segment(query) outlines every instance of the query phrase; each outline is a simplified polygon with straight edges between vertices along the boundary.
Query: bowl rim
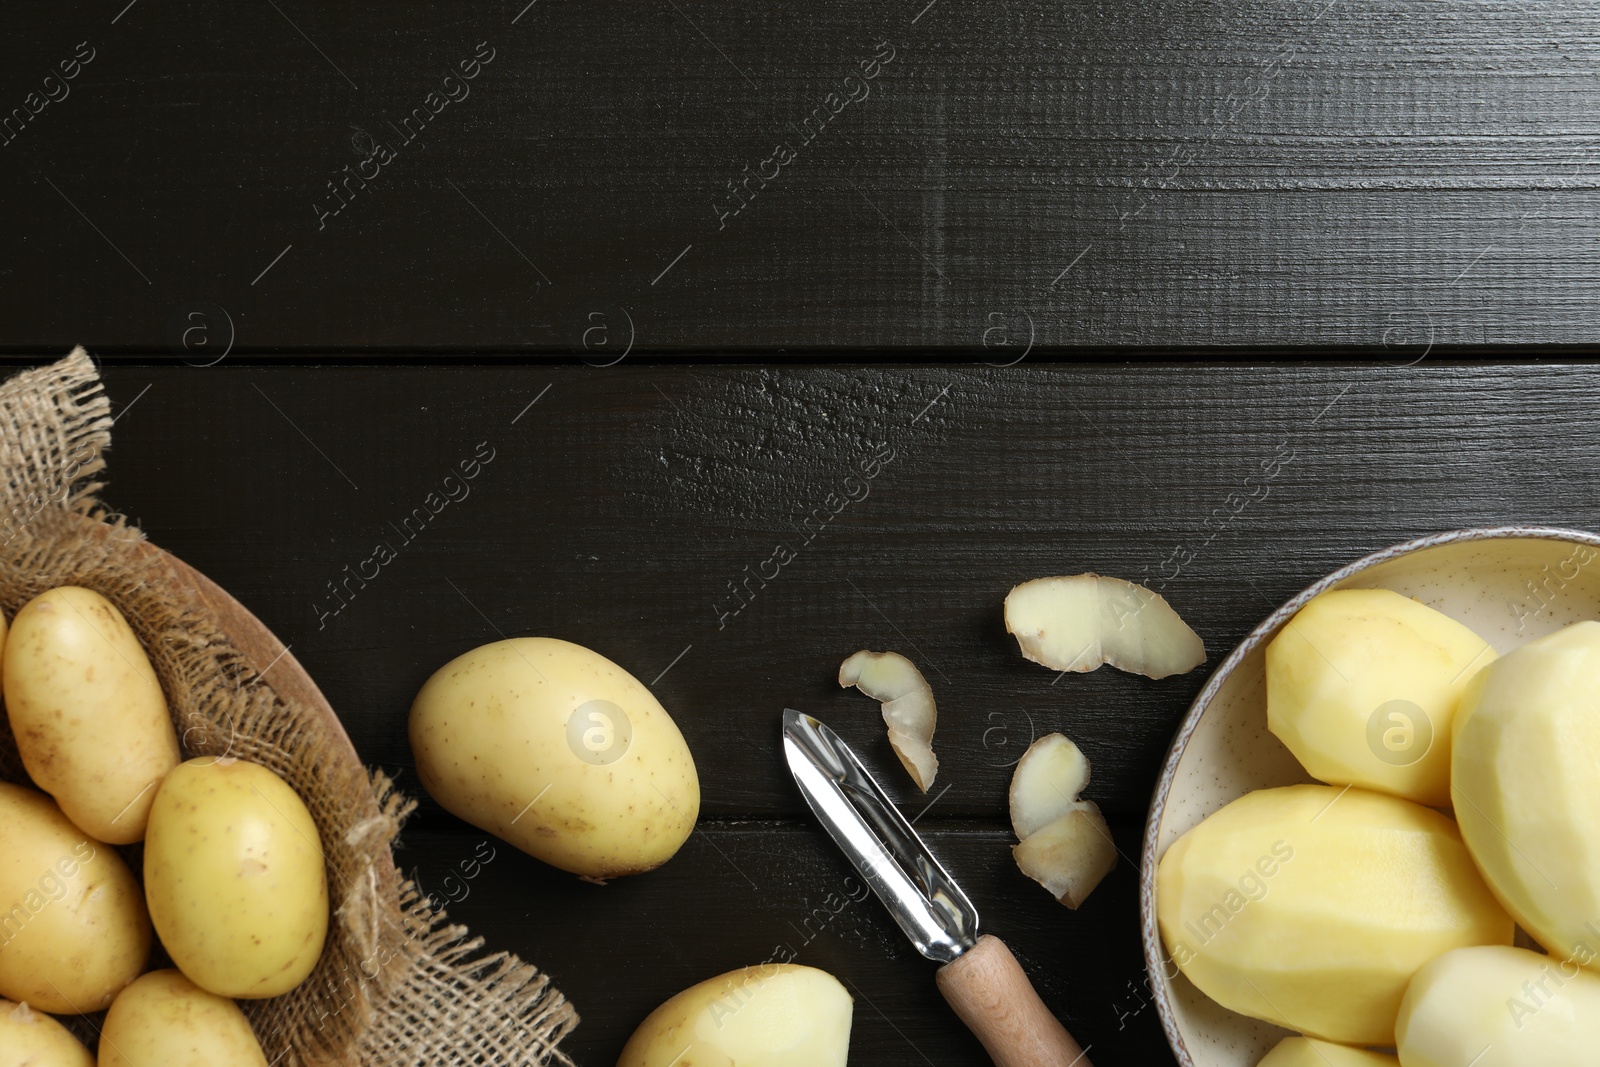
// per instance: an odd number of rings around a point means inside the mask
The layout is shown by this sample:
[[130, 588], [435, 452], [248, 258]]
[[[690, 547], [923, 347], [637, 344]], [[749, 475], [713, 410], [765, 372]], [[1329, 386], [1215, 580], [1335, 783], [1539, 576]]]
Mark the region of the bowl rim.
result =
[[1141, 846], [1140, 869], [1140, 916], [1142, 945], [1147, 981], [1164, 1034], [1181, 1067], [1196, 1067], [1173, 1015], [1154, 904], [1159, 830], [1178, 765], [1199, 722], [1220, 689], [1244, 659], [1313, 597], [1375, 565], [1420, 551], [1454, 543], [1510, 539], [1550, 540], [1600, 547], [1600, 534], [1572, 528], [1538, 525], [1514, 524], [1489, 527], [1466, 528], [1431, 534], [1380, 549], [1339, 568], [1301, 590], [1252, 628], [1213, 672], [1190, 705], [1172, 739], [1154, 789]]

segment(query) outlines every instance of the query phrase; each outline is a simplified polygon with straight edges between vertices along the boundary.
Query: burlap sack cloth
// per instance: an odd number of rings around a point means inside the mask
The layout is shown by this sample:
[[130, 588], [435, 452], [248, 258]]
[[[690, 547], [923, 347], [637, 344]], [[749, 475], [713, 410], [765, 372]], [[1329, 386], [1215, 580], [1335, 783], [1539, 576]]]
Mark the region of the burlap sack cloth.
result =
[[[30, 597], [66, 583], [95, 589], [116, 604], [139, 634], [162, 681], [187, 756], [230, 754], [262, 763], [284, 777], [305, 800], [322, 834], [333, 914], [325, 955], [306, 983], [286, 996], [244, 1004], [269, 1061], [278, 1067], [475, 1065], [507, 1067], [570, 1061], [556, 1046], [578, 1020], [574, 1010], [537, 969], [506, 953], [485, 954], [463, 927], [447, 924], [410, 882], [399, 879], [389, 849], [410, 807], [381, 772], [369, 776], [323, 711], [281, 695], [236, 648], [197, 598], [186, 593], [166, 557], [97, 499], [112, 422], [95, 366], [81, 348], [54, 365], [18, 373], [0, 386], [0, 540], [0, 604], [9, 619]], [[27, 782], [8, 729], [0, 718], [0, 780]], [[92, 1043], [97, 1017], [73, 1022]], [[124, 851], [136, 873], [140, 869], [138, 845]]]

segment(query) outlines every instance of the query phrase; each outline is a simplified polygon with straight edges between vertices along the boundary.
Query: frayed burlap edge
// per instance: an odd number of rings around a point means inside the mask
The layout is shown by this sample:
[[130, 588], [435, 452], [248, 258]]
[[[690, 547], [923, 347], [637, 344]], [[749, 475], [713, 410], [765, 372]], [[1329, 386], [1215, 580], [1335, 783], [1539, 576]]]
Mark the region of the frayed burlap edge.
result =
[[[282, 1067], [479, 1065], [496, 1067], [572, 1062], [557, 1046], [578, 1020], [575, 1010], [536, 968], [507, 953], [483, 954], [483, 942], [439, 912], [395, 870], [390, 847], [412, 806], [381, 772], [368, 777], [336, 718], [324, 709], [278, 691], [263, 675], [299, 668], [283, 650], [286, 664], [252, 662], [226, 633], [198, 586], [207, 582], [148, 543], [124, 518], [105, 509], [98, 499], [112, 419], [95, 365], [81, 348], [59, 362], [17, 374], [0, 387], [0, 605], [9, 617], [33, 596], [58, 585], [75, 584], [95, 589], [116, 604], [141, 638], [162, 681], [187, 756], [229, 754], [264, 764], [285, 778], [306, 801], [321, 834], [334, 916], [323, 957], [306, 983], [283, 997], [244, 1004], [270, 1062]], [[10, 733], [0, 723], [0, 779], [24, 780]]]

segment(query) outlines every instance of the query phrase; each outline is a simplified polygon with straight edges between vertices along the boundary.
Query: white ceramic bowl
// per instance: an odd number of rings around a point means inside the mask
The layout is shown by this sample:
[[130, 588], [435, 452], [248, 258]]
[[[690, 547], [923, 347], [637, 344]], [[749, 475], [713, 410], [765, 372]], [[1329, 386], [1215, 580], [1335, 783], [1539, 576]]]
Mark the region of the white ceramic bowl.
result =
[[1159, 858], [1177, 837], [1232, 800], [1255, 789], [1312, 781], [1294, 757], [1267, 729], [1263, 649], [1282, 627], [1311, 597], [1332, 588], [1387, 588], [1415, 598], [1472, 628], [1501, 653], [1579, 620], [1600, 617], [1600, 559], [1583, 567], [1600, 545], [1600, 534], [1558, 528], [1510, 526], [1436, 534], [1379, 551], [1332, 573], [1299, 593], [1252, 630], [1208, 680], [1177, 731], [1156, 787], [1141, 855], [1141, 921], [1148, 982], [1168, 1039], [1182, 1067], [1252, 1067], [1287, 1031], [1228, 1011], [1201, 994], [1173, 965], [1161, 942], [1156, 920], [1155, 875]]

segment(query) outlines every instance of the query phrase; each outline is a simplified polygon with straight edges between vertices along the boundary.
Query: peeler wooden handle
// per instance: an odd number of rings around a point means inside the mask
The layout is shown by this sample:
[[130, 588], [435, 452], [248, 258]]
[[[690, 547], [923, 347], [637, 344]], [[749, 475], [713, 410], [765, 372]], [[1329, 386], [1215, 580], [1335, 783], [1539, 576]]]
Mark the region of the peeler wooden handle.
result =
[[936, 972], [938, 988], [959, 1017], [979, 1039], [997, 1067], [1092, 1067], [1082, 1048], [1042, 1002], [1009, 948], [996, 937], [982, 934], [974, 947]]

